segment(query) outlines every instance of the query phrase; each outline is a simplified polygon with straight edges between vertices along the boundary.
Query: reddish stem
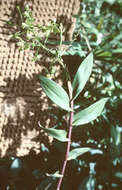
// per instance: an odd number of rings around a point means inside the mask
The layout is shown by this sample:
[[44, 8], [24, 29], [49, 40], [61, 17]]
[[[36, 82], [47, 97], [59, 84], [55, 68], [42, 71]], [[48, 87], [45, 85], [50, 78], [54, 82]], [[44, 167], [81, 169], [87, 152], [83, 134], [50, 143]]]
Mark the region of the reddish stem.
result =
[[[64, 175], [67, 163], [68, 156], [70, 151], [71, 141], [72, 129], [72, 125], [74, 112], [72, 111], [70, 112], [69, 125], [68, 138], [69, 140], [67, 144], [66, 152], [64, 161], [61, 173], [62, 177], [59, 179], [57, 187], [57, 190], [61, 190], [60, 189]], [[73, 107], [74, 103], [72, 99], [72, 88], [71, 83], [72, 82], [68, 81], [68, 88], [69, 92], [70, 104], [71, 109], [73, 110]]]

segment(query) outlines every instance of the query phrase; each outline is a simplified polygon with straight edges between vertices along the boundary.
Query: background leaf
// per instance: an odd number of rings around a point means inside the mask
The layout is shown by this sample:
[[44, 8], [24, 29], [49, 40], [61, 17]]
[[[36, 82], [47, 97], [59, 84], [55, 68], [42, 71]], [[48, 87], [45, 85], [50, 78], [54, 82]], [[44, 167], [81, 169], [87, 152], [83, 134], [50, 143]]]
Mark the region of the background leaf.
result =
[[81, 64], [78, 69], [73, 81], [73, 87], [74, 95], [74, 99], [76, 98], [83, 89], [85, 85], [88, 80], [92, 70], [93, 62], [93, 53], [90, 53]]
[[100, 100], [93, 104], [87, 108], [81, 111], [80, 111], [74, 115], [74, 118], [73, 125], [77, 125], [75, 126], [86, 124], [96, 119], [101, 113], [104, 107], [106, 102], [107, 102], [108, 98], [104, 98]]
[[42, 88], [46, 94], [52, 101], [63, 109], [69, 111], [71, 111], [71, 109], [69, 105], [69, 99], [68, 95], [64, 89], [55, 82], [45, 77], [40, 75], [39, 77]]
[[58, 171], [53, 174], [48, 174], [48, 173], [45, 175], [56, 178], [60, 178], [64, 176], [58, 173], [60, 172]]
[[69, 152], [68, 159], [69, 160], [75, 159], [79, 156], [91, 150], [89, 149], [91, 148], [86, 148], [88, 147], [84, 148], [79, 148], [73, 149], [73, 150]]
[[56, 139], [62, 142], [66, 142], [70, 140], [65, 136], [67, 136], [67, 132], [63, 130], [56, 129], [50, 128], [46, 128], [42, 127], [39, 123], [39, 126], [50, 136], [51, 136]]
[[11, 169], [18, 169], [22, 168], [22, 161], [20, 159], [16, 158], [12, 163], [11, 165]]
[[96, 178], [92, 175], [90, 175], [86, 177], [79, 186], [78, 190], [95, 190], [96, 182]]

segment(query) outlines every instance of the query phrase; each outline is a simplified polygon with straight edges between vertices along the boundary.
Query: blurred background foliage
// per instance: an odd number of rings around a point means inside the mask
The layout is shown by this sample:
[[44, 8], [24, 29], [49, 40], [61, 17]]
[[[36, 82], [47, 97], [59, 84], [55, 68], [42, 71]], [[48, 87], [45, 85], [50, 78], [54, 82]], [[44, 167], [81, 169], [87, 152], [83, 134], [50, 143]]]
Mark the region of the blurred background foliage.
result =
[[[81, 1], [81, 5], [79, 15], [77, 15], [77, 22], [74, 37], [76, 44], [70, 48], [68, 54], [73, 56], [75, 51], [75, 55], [79, 55], [83, 57], [90, 51], [94, 51], [94, 67], [90, 79], [77, 102], [76, 108], [80, 107], [84, 108], [86, 107], [95, 101], [103, 97], [109, 97], [109, 100], [101, 116], [96, 121], [84, 126], [74, 129], [73, 138], [74, 142], [75, 142], [74, 146], [87, 146], [96, 149], [92, 155], [86, 154], [74, 162], [78, 168], [77, 172], [80, 177], [81, 183], [77, 189], [74, 184], [74, 189], [82, 190], [107, 189], [121, 189], [122, 185], [122, 120], [121, 118], [122, 96], [121, 92], [122, 70], [121, 64], [122, 56], [122, 1], [118, 0], [103, 0], [99, 1], [95, 0], [85, 0]], [[98, 150], [98, 148], [103, 151], [102, 155]], [[82, 172], [84, 167], [87, 172]], [[70, 62], [69, 64], [69, 71], [70, 69]]]
[[[121, 92], [122, 70], [121, 64], [122, 54], [122, 0], [82, 0], [79, 13], [76, 17], [77, 19], [76, 28], [74, 34], [74, 40], [72, 44], [65, 55], [64, 60], [69, 56], [68, 62], [68, 66], [73, 78], [74, 72], [83, 59], [90, 51], [94, 51], [94, 65], [92, 74], [89, 81], [77, 101], [74, 109], [84, 108], [90, 105], [94, 102], [104, 97], [109, 97], [109, 100], [101, 116], [95, 121], [87, 125], [75, 128], [74, 127], [71, 147], [92, 147], [94, 150], [81, 156], [76, 159], [69, 162], [63, 182], [62, 186], [62, 190], [104, 190], [121, 189], [122, 181], [122, 120], [121, 113], [122, 101], [121, 103], [122, 96]], [[52, 147], [47, 147], [43, 144], [41, 144], [41, 154], [37, 156], [32, 155], [22, 158], [8, 158], [0, 160], [0, 189], [21, 190], [55, 190], [56, 186], [57, 178], [54, 176], [47, 175], [53, 173], [61, 168], [65, 150], [65, 143], [61, 143], [55, 140]], [[61, 115], [53, 116], [57, 118], [58, 127], [65, 124], [65, 120], [60, 116], [65, 113], [60, 113]]]

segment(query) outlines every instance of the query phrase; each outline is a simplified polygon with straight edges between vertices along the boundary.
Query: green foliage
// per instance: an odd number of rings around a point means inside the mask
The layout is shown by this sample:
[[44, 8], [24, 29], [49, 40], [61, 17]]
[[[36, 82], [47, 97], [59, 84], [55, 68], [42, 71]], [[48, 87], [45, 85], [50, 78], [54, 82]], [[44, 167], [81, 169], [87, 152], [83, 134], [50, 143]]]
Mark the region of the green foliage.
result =
[[48, 133], [49, 136], [51, 136], [56, 139], [62, 142], [66, 142], [70, 140], [67, 138], [66, 139], [67, 133], [67, 132], [63, 130], [57, 129], [59, 130], [51, 128], [46, 128], [42, 127], [39, 123], [39, 126], [47, 133]]
[[104, 98], [100, 100], [93, 104], [87, 108], [83, 110], [80, 111], [74, 115], [74, 119], [73, 124], [75, 126], [86, 124], [96, 119], [101, 113], [104, 107], [106, 102], [107, 102], [108, 98]]
[[[121, 33], [122, 29], [122, 18], [121, 20], [122, 5], [121, 1], [90, 1], [86, 0], [81, 2], [81, 10], [77, 18], [77, 25], [75, 35], [78, 35], [78, 40], [82, 47], [82, 51], [84, 52], [93, 50], [95, 60], [90, 79], [81, 95], [78, 99], [75, 106], [80, 107], [83, 109], [88, 106], [90, 103], [107, 96], [110, 97], [108, 102], [101, 116], [96, 121], [84, 126], [82, 130], [82, 137], [80, 134], [78, 140], [84, 136], [83, 140], [82, 145], [89, 146], [89, 145], [101, 148], [103, 151], [103, 156], [101, 156], [100, 160], [94, 160], [97, 165], [96, 172], [99, 177], [96, 178], [97, 183], [94, 188], [97, 189], [120, 189], [120, 182], [122, 179], [115, 177], [117, 171], [120, 172], [121, 171], [122, 159], [121, 155], [122, 153], [122, 133], [121, 104], [122, 99], [121, 92], [122, 87], [121, 85], [122, 77], [122, 73], [121, 60], [122, 56], [121, 52], [122, 46], [122, 37]], [[109, 166], [106, 170], [103, 163], [106, 159], [106, 164]], [[76, 133], [78, 136], [79, 130], [78, 128], [78, 133]], [[83, 188], [83, 181], [81, 186]], [[87, 128], [90, 126], [92, 128]]]
[[71, 109], [69, 105], [69, 98], [65, 90], [55, 82], [50, 79], [47, 78], [43, 76], [39, 76], [40, 82], [41, 85], [44, 91], [49, 98], [55, 103], [63, 109], [69, 111], [71, 111]]
[[[68, 112], [69, 118], [72, 111], [74, 115], [73, 122], [73, 127], [71, 143], [72, 150], [68, 153], [69, 166], [66, 171], [62, 185], [62, 190], [100, 189], [119, 189], [122, 181], [122, 174], [121, 170], [122, 162], [122, 145], [121, 140], [122, 132], [120, 110], [122, 97], [121, 92], [122, 70], [121, 66], [122, 38], [122, 21], [121, 16], [122, 8], [122, 4], [120, 0], [115, 1], [103, 0], [102, 1], [84, 0], [81, 4], [79, 15], [77, 15], [77, 22], [73, 42], [62, 42], [61, 36], [63, 31], [62, 25], [58, 25], [55, 21], [50, 22], [48, 26], [36, 25], [32, 16], [30, 9], [26, 6], [24, 14], [19, 9], [21, 20], [21, 30], [12, 35], [21, 49], [30, 49], [35, 51], [35, 56], [33, 60], [35, 61], [40, 59], [39, 53], [41, 49], [54, 57], [53, 62], [58, 60], [65, 70], [66, 66], [61, 57], [63, 55], [73, 56], [78, 55], [82, 58], [86, 57], [79, 67], [75, 76], [71, 76], [74, 78], [72, 85], [73, 89], [73, 102], [75, 99], [74, 110], [70, 108], [71, 99], [63, 88], [53, 81], [43, 76], [39, 76], [40, 83], [47, 96], [56, 104], [61, 108]], [[47, 189], [52, 190], [56, 189], [55, 180], [58, 176], [59, 179], [63, 177], [59, 172], [54, 172], [59, 170], [59, 165], [62, 161], [66, 147], [66, 143], [70, 142], [67, 136], [68, 132], [67, 121], [65, 121], [65, 112], [60, 109], [62, 115], [57, 120], [57, 125], [49, 129], [42, 127], [42, 129], [49, 135], [62, 142], [54, 141], [53, 146], [54, 150], [49, 149], [46, 147], [41, 148], [42, 154], [41, 159], [43, 156], [42, 167], [39, 160], [39, 166], [43, 171], [39, 173], [40, 177], [38, 178], [37, 170], [31, 169], [33, 174], [32, 175], [39, 179], [39, 184], [37, 189]], [[11, 172], [20, 171], [15, 168], [25, 168], [20, 160], [11, 161]], [[48, 44], [55, 45], [65, 44], [69, 48], [63, 52], [56, 48], [48, 48]], [[55, 35], [60, 35], [60, 41], [50, 41], [49, 37], [52, 33]], [[76, 70], [75, 63], [70, 63], [71, 70]], [[49, 174], [44, 177], [43, 176], [46, 172], [55, 174]], [[84, 127], [74, 127], [78, 125], [84, 125]], [[61, 125], [64, 130], [59, 129]], [[106, 105], [105, 104], [108, 99], [109, 96], [109, 100]], [[93, 54], [94, 56], [94, 66], [93, 63]], [[40, 37], [40, 31], [43, 35]], [[43, 165], [46, 168], [43, 170]], [[90, 51], [94, 52], [89, 54]]]
[[[20, 17], [20, 22], [19, 31], [15, 32], [15, 33], [10, 35], [10, 38], [15, 40], [20, 50], [24, 50], [28, 49], [34, 51], [34, 55], [32, 59], [32, 61], [36, 62], [40, 60], [41, 55], [40, 54], [41, 51], [47, 52], [48, 55], [52, 56], [52, 63], [55, 62], [63, 63], [62, 62], [60, 54], [61, 52], [55, 47], [53, 48], [53, 45], [55, 45], [55, 42], [50, 42], [50, 37], [53, 33], [54, 36], [58, 35], [62, 38], [62, 34], [63, 31], [62, 24], [57, 24], [55, 20], [47, 24], [49, 25], [43, 25], [35, 23], [35, 19], [33, 18], [31, 10], [28, 5], [26, 5], [24, 11], [25, 12], [21, 12], [20, 7], [17, 7]], [[47, 74], [52, 71], [52, 66], [50, 69], [46, 68]], [[60, 43], [57, 44], [61, 45], [62, 41], [62, 39], [61, 39]], [[50, 49], [49, 46], [51, 43], [52, 45], [52, 47]]]
[[88, 190], [86, 189], [91, 190], [89, 189], [95, 190], [96, 180], [94, 176], [92, 175], [90, 175], [86, 177], [80, 185], [78, 189], [79, 190]]
[[113, 164], [115, 165], [120, 162], [120, 157], [122, 149], [121, 139], [122, 137], [122, 130], [119, 126], [113, 127], [115, 126], [111, 126], [111, 130], [110, 133], [111, 131], [110, 146], [111, 156]]
[[[105, 104], [108, 99], [109, 98], [105, 98], [92, 105], [84, 110], [77, 113], [76, 114], [74, 118], [74, 123], [73, 120], [73, 111], [74, 113], [73, 107], [69, 108], [69, 101], [70, 103], [71, 107], [74, 102], [74, 100], [72, 100], [72, 89], [77, 91], [76, 92], [74, 99], [78, 96], [88, 80], [91, 73], [92, 66], [93, 62], [93, 56], [91, 52], [90, 56], [89, 54], [86, 59], [82, 62], [77, 71], [72, 84], [70, 82], [72, 81], [68, 81], [69, 99], [67, 94], [63, 88], [53, 81], [45, 77], [39, 76], [40, 82], [43, 89], [48, 97], [55, 103], [60, 107], [65, 110], [70, 111], [69, 125], [68, 140], [65, 158], [64, 163], [62, 169], [61, 175], [65, 175], [64, 174], [66, 168], [66, 164], [68, 160], [76, 159], [79, 156], [91, 150], [89, 149], [91, 148], [79, 148], [73, 149], [70, 153], [70, 146], [72, 129], [72, 125], [80, 125], [86, 123], [88, 123], [97, 118], [101, 113]], [[53, 128], [48, 129], [41, 127], [44, 130], [50, 135], [60, 141], [66, 142], [67, 140], [65, 131], [61, 130], [51, 129]], [[59, 190], [62, 182], [62, 176], [59, 180], [57, 187], [57, 190]], [[72, 86], [72, 88], [70, 85], [69, 87], [69, 82]], [[67, 71], [68, 70], [64, 71], [67, 72]], [[69, 73], [66, 74], [69, 75]]]
[[91, 149], [86, 147], [84, 148], [79, 148], [73, 149], [73, 150], [69, 152], [68, 159], [69, 160], [75, 159], [79, 156], [89, 151]]
[[93, 55], [92, 52], [90, 55], [89, 53], [89, 57], [88, 55], [87, 58], [83, 61], [78, 70], [75, 76], [73, 81], [73, 85], [71, 86], [73, 86], [74, 98], [75, 99], [83, 89], [85, 85], [88, 80], [92, 70], [93, 62]]

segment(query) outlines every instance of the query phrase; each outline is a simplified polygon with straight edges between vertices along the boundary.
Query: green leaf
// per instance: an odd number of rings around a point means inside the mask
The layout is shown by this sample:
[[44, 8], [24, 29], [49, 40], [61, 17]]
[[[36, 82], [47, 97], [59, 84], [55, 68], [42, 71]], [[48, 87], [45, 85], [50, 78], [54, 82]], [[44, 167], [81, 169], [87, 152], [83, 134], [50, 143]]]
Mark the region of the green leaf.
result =
[[69, 105], [69, 99], [68, 95], [64, 89], [55, 82], [45, 77], [40, 75], [39, 77], [42, 88], [48, 97], [56, 104], [63, 109], [69, 111], [71, 111], [71, 109]]
[[70, 160], [75, 159], [79, 156], [91, 150], [89, 149], [91, 148], [85, 147], [87, 148], [79, 148], [73, 149], [73, 150], [69, 152], [68, 159], [66, 160]]
[[59, 178], [63, 177], [63, 175], [59, 174], [59, 171], [58, 171], [53, 174], [47, 174], [49, 173], [45, 174], [50, 177]]
[[42, 127], [39, 123], [39, 126], [50, 136], [51, 136], [56, 139], [62, 142], [67, 142], [70, 140], [65, 136], [67, 136], [67, 132], [63, 130], [61, 130], [50, 128], [46, 128]]
[[79, 55], [81, 57], [85, 57], [85, 54], [81, 47], [81, 44], [79, 43], [75, 43], [77, 44], [73, 44], [68, 50], [64, 51], [63, 55]]
[[122, 131], [121, 127], [117, 126], [113, 126], [112, 124], [110, 132], [111, 134], [111, 148], [110, 146], [111, 149], [112, 157], [115, 158], [119, 157], [122, 151], [122, 146], [121, 141], [122, 135]]
[[22, 161], [20, 159], [16, 158], [16, 160], [15, 158], [11, 165], [11, 169], [17, 169], [22, 168]]
[[76, 98], [83, 89], [85, 85], [88, 80], [92, 70], [93, 62], [93, 53], [90, 53], [81, 64], [78, 69], [73, 81], [73, 85], [72, 83], [74, 94], [74, 99]]
[[110, 4], [110, 5], [114, 4], [116, 0], [103, 0], [106, 2]]
[[119, 172], [119, 171], [115, 173], [115, 175], [118, 179], [119, 177], [122, 182], [122, 172]]
[[78, 190], [95, 190], [96, 188], [96, 177], [95, 179], [94, 175], [90, 175], [86, 177], [79, 186]]
[[90, 106], [89, 107], [85, 109], [80, 111], [74, 115], [74, 118], [73, 125], [77, 126], [80, 125], [86, 124], [96, 119], [101, 113], [104, 107], [106, 102], [107, 102], [108, 98], [104, 98], [100, 100]]
[[98, 58], [99, 57], [111, 57], [112, 55], [112, 53], [108, 51], [103, 51], [95, 56]]
[[116, 49], [112, 50], [112, 53], [116, 53], [119, 54], [120, 53], [121, 55], [122, 51], [122, 48], [118, 48], [120, 49]]

